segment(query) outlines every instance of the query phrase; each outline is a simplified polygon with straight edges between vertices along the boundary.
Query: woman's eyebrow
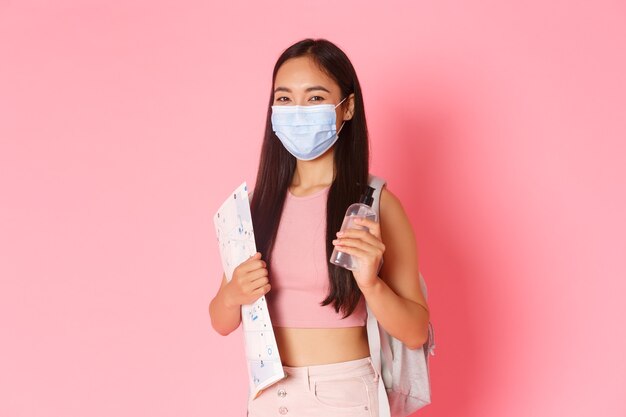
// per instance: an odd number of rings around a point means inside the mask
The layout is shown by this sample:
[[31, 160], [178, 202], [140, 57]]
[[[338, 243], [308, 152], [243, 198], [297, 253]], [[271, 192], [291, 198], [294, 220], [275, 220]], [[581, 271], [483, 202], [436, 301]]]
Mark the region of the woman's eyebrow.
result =
[[309, 92], [317, 90], [326, 91], [324, 92], [330, 93], [330, 91], [324, 87], [322, 86], [313, 86], [308, 88], [304, 91]]
[[[316, 86], [309, 87], [304, 91], [308, 93], [312, 91], [320, 90], [330, 94], [330, 91], [326, 88], [320, 85]], [[274, 93], [281, 92], [285, 92], [290, 93], [292, 92], [289, 88], [280, 86], [274, 90]]]

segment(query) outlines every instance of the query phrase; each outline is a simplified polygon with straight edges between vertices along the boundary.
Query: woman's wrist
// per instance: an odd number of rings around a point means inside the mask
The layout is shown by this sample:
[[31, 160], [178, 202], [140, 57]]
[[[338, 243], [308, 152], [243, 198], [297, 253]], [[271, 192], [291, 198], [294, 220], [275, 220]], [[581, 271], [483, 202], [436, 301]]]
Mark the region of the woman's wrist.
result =
[[228, 283], [223, 289], [221, 300], [222, 305], [228, 310], [237, 310], [240, 308], [240, 304], [233, 300], [231, 296], [229, 291], [229, 287], [230, 283]]
[[373, 284], [366, 286], [359, 286], [360, 289], [365, 298], [367, 299], [371, 297], [375, 297], [379, 294], [380, 294], [383, 288], [384, 284], [384, 282], [379, 278], [381, 277], [377, 277]]

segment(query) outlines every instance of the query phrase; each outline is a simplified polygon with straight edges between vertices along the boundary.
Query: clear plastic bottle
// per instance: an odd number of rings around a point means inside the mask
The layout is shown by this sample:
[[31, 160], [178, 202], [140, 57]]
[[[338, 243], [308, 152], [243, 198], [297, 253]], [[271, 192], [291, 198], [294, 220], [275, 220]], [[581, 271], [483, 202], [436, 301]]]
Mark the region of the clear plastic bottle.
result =
[[[373, 196], [374, 188], [368, 186], [361, 198], [359, 203], [355, 203], [349, 206], [347, 210], [341, 227], [341, 231], [351, 228], [366, 230], [368, 230], [367, 227], [355, 224], [354, 221], [357, 218], [365, 218], [373, 221], [377, 221], [377, 214], [371, 207], [373, 200]], [[350, 270], [354, 270], [358, 269], [358, 261], [350, 255], [339, 251], [335, 248], [331, 255], [330, 261], [331, 263]]]

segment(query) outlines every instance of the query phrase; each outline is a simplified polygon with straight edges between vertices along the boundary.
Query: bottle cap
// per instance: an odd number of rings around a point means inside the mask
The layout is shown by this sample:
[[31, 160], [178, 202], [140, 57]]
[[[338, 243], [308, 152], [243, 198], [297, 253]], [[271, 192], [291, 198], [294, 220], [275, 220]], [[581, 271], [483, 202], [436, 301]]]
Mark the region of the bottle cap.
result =
[[375, 190], [375, 189], [368, 185], [365, 191], [362, 195], [360, 199], [360, 203], [366, 204], [366, 205], [371, 207], [371, 206], [373, 202], [373, 194]]

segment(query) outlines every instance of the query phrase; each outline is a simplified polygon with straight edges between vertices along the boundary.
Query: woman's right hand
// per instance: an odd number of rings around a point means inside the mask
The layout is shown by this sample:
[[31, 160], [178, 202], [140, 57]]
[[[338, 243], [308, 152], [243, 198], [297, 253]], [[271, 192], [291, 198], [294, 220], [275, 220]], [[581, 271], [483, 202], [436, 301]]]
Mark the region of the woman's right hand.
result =
[[226, 287], [226, 296], [224, 301], [227, 306], [234, 308], [242, 305], [251, 304], [259, 298], [267, 293], [271, 288], [269, 283], [267, 265], [261, 258], [261, 254], [258, 252], [247, 260], [243, 262], [234, 269], [232, 278]]

